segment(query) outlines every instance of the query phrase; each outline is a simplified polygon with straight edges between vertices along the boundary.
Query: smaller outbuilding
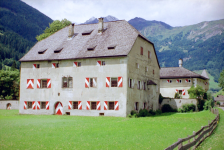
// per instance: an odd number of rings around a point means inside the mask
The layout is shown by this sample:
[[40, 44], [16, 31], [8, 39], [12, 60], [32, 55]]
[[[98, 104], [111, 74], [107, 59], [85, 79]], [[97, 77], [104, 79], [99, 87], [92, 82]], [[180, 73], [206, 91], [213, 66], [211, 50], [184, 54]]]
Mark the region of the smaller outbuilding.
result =
[[220, 105], [224, 105], [224, 95], [218, 95], [218, 96], [214, 98], [214, 99], [216, 103], [219, 102], [220, 102]]

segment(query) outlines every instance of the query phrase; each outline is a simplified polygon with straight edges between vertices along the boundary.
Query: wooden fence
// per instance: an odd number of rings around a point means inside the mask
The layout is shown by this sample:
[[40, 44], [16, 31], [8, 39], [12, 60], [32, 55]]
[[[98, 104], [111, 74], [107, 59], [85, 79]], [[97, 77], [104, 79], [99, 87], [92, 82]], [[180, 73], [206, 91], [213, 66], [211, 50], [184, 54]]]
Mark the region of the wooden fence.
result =
[[[200, 130], [196, 132], [194, 131], [193, 130], [193, 135], [187, 137], [182, 139], [178, 139], [178, 141], [165, 149], [166, 150], [172, 150], [177, 147], [178, 147], [178, 150], [184, 150], [191, 149], [192, 146], [193, 148], [193, 150], [197, 148], [197, 146], [199, 146], [201, 142], [203, 142], [207, 137], [211, 135], [214, 130], [217, 126], [219, 119], [219, 114], [218, 109], [215, 109], [211, 108], [211, 112], [215, 114], [216, 114], [216, 116], [214, 120], [210, 123], [210, 121], [207, 126], [202, 126]], [[184, 145], [182, 144], [187, 143]]]

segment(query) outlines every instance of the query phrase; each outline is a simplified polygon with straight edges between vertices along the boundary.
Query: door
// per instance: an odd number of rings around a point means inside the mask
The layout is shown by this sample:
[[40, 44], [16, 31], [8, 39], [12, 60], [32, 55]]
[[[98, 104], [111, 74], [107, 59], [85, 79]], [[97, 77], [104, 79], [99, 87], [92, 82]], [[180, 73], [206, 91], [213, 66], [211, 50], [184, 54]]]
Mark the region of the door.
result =
[[61, 102], [57, 102], [55, 106], [55, 114], [58, 115], [62, 115], [63, 110], [63, 106]]

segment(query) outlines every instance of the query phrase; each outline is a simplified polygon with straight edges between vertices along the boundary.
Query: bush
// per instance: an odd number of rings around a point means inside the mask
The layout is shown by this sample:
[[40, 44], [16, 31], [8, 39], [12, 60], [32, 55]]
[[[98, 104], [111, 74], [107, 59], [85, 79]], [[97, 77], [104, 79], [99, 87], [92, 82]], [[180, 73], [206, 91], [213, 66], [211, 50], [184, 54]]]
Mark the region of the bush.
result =
[[137, 114], [137, 112], [133, 110], [131, 111], [131, 115]]
[[196, 106], [193, 104], [186, 104], [182, 105], [182, 111], [180, 112], [194, 112], [196, 110]]
[[205, 108], [203, 108], [205, 101], [203, 100], [197, 99], [198, 104], [197, 105], [199, 111], [201, 111]]
[[139, 113], [137, 114], [139, 118], [140, 117], [144, 117], [149, 116], [149, 112], [145, 109], [140, 109]]
[[161, 94], [160, 92], [159, 97], [159, 104], [162, 104], [162, 102], [164, 98]]
[[9, 95], [5, 96], [5, 99], [8, 100], [12, 100], [12, 96], [7, 96]]
[[160, 110], [156, 110], [155, 114], [156, 112], [156, 115], [158, 115], [162, 114], [162, 111]]
[[218, 100], [217, 105], [220, 105], [220, 102]]
[[179, 93], [175, 93], [174, 98], [180, 98], [180, 97]]
[[203, 108], [205, 109], [203, 110], [209, 110], [214, 107], [214, 101], [212, 100], [207, 100], [204, 104]]
[[152, 116], [156, 115], [156, 112], [152, 110], [149, 110], [149, 114], [153, 115]]
[[162, 109], [161, 109], [163, 113], [166, 112], [173, 112], [173, 108], [168, 104], [164, 104], [162, 107]]

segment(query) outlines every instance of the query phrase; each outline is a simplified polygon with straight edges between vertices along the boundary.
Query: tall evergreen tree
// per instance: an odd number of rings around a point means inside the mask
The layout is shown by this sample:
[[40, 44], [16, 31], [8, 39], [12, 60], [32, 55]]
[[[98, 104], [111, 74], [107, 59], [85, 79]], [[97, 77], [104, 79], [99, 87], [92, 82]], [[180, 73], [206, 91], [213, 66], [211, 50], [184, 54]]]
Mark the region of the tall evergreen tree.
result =
[[13, 72], [16, 68], [16, 63], [14, 59], [12, 66], [11, 65], [11, 69]]

